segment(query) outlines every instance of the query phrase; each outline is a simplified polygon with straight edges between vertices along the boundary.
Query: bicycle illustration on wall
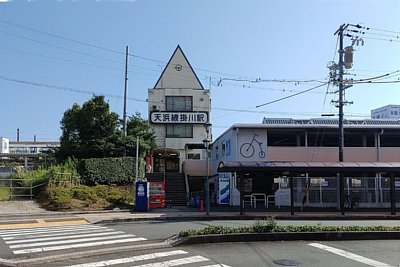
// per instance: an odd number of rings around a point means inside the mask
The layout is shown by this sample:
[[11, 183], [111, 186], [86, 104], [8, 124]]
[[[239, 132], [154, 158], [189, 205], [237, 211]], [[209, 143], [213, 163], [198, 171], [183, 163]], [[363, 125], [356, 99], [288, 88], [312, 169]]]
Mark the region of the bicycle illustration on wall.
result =
[[257, 143], [259, 147], [260, 150], [259, 155], [260, 158], [265, 158], [266, 154], [263, 150], [261, 144], [262, 146], [262, 142], [259, 141], [255, 138], [260, 136], [258, 134], [254, 134], [252, 139], [251, 142], [247, 143], [243, 143], [240, 148], [240, 153], [243, 157], [248, 158], [252, 157], [254, 155], [255, 151], [254, 143]]

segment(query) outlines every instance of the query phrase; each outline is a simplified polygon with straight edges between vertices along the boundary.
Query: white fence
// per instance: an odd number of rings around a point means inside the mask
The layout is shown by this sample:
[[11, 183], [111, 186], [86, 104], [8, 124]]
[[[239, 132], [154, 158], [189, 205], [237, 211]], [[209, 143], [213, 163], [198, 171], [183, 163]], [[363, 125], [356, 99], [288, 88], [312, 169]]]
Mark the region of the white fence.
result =
[[[294, 177], [294, 191], [293, 193], [295, 206], [300, 206], [303, 201], [303, 197], [306, 196], [306, 206], [315, 207], [339, 207], [339, 177]], [[378, 177], [344, 177], [345, 185], [345, 194], [352, 194], [356, 196], [359, 201], [361, 208], [385, 208], [390, 207], [390, 177], [376, 176]], [[398, 204], [400, 201], [400, 177], [395, 177], [395, 183], [396, 201]], [[309, 179], [309, 185], [308, 190], [306, 189], [307, 179]]]

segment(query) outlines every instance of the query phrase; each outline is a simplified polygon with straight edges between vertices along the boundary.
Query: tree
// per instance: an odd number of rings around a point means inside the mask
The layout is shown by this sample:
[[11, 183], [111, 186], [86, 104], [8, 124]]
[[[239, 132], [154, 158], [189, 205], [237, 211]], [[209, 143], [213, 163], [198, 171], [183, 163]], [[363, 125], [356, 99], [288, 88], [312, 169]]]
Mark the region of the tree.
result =
[[104, 96], [98, 96], [94, 95], [90, 100], [84, 103], [81, 108], [77, 103], [65, 112], [61, 122], [62, 135], [60, 142], [60, 148], [57, 154], [58, 158], [65, 159], [69, 157], [84, 158], [94, 158], [118, 156], [118, 151], [116, 148], [121, 131], [119, 129], [119, 119], [117, 114], [110, 111], [109, 104], [104, 101]]
[[60, 142], [60, 147], [56, 152], [56, 158], [62, 161], [69, 157], [73, 157], [79, 159], [111, 157], [131, 156], [136, 157], [136, 145], [137, 137], [139, 137], [139, 148], [140, 156], [144, 156], [148, 151], [152, 151], [155, 147], [155, 139], [154, 134], [150, 129], [148, 122], [142, 119], [139, 112], [127, 120], [127, 137], [124, 137], [121, 129], [123, 124], [116, 113], [110, 111], [109, 104], [105, 102], [104, 96], [98, 96], [94, 95], [91, 99], [84, 103], [81, 108], [80, 104], [74, 104], [71, 108], [66, 111], [61, 121], [62, 134]]
[[141, 118], [141, 114], [138, 112], [128, 119], [127, 124], [127, 137], [125, 141], [126, 151], [127, 155], [134, 156], [136, 155], [136, 146], [137, 138], [139, 138], [139, 155], [144, 156], [147, 152], [151, 152], [156, 146], [155, 140], [154, 133], [150, 128], [148, 121]]

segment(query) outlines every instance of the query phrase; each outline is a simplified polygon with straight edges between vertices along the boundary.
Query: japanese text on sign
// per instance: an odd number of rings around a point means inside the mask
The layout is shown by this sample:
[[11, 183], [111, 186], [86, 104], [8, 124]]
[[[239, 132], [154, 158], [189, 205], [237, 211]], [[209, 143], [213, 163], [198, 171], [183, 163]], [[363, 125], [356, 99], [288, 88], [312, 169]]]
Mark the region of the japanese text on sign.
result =
[[197, 124], [195, 123], [202, 124], [208, 122], [208, 113], [206, 112], [155, 112], [151, 113], [151, 122], [154, 123], [161, 123], [165, 124], [172, 123], [190, 123]]

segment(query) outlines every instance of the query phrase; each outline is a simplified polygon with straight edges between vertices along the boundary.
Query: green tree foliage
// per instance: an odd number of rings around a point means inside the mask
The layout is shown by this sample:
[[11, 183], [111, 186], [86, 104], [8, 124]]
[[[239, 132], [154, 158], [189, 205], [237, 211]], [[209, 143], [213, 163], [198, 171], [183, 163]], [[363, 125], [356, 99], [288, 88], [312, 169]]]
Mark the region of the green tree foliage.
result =
[[140, 113], [137, 113], [128, 119], [127, 124], [127, 136], [125, 140], [126, 150], [127, 155], [132, 156], [136, 156], [136, 148], [137, 138], [139, 138], [139, 156], [143, 157], [147, 153], [145, 152], [151, 151], [156, 147], [154, 134], [151, 130], [147, 121], [142, 119]]
[[123, 122], [119, 119], [116, 113], [110, 111], [109, 104], [105, 102], [104, 96], [94, 96], [82, 105], [75, 104], [65, 112], [61, 122], [62, 133], [60, 147], [56, 152], [57, 159], [62, 161], [69, 157], [74, 157], [78, 159], [113, 157], [119, 157], [124, 155], [131, 156], [136, 156], [136, 139], [139, 135], [140, 140], [139, 145], [140, 157], [144, 156], [147, 151], [151, 151], [155, 146], [154, 135], [150, 129], [148, 123], [140, 117], [140, 113], [137, 113], [127, 121], [127, 137], [125, 138], [121, 130]]
[[77, 158], [94, 158], [114, 156], [116, 143], [120, 134], [118, 127], [119, 122], [117, 113], [111, 112], [109, 106], [105, 101], [104, 96], [94, 96], [80, 107], [78, 104], [74, 104], [72, 108], [68, 109], [64, 114], [61, 124], [62, 133], [60, 145], [59, 156], [64, 159], [69, 156], [73, 156]]

